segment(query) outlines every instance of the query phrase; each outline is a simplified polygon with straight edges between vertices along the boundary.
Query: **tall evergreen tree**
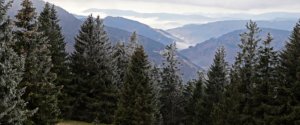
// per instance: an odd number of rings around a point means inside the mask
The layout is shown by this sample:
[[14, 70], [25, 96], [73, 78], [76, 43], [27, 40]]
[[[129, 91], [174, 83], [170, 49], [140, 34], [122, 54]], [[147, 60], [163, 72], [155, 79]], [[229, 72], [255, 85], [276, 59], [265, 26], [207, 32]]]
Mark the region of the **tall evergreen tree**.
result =
[[17, 40], [18, 38], [16, 49], [19, 53], [24, 56], [26, 60], [25, 65], [25, 70], [22, 81], [19, 87], [26, 87], [26, 91], [23, 97], [28, 103], [27, 107], [31, 110], [38, 108], [37, 112], [28, 122], [28, 124], [36, 124], [40, 125], [49, 124], [53, 124], [57, 122], [57, 118], [59, 114], [59, 110], [57, 104], [57, 96], [60, 90], [53, 82], [56, 78], [56, 74], [50, 71], [52, 67], [51, 54], [49, 48], [50, 47], [48, 39], [44, 36], [42, 32], [38, 32], [38, 25], [36, 19], [35, 7], [34, 9], [30, 0], [24, 0], [22, 3], [22, 8], [16, 16], [16, 22], [15, 20], [16, 28], [15, 32]]
[[200, 73], [199, 75], [199, 79], [195, 81], [195, 87], [193, 91], [192, 90], [192, 94], [188, 101], [186, 108], [186, 119], [185, 124], [190, 125], [205, 125], [207, 124], [207, 120], [205, 119], [209, 116], [205, 115], [205, 114], [207, 111], [204, 106], [205, 91], [204, 86], [205, 84], [204, 73]]
[[11, 125], [22, 125], [25, 120], [34, 113], [26, 109], [26, 102], [20, 97], [23, 95], [25, 88], [18, 89], [18, 85], [21, 83], [24, 66], [24, 58], [19, 56], [13, 49], [13, 45], [15, 44], [15, 40], [12, 33], [12, 24], [10, 19], [6, 15], [8, 7], [10, 6], [11, 2], [4, 4], [4, 0], [0, 0], [0, 101], [0, 124]]
[[239, 44], [239, 46], [241, 50], [238, 54], [238, 56], [236, 60], [236, 69], [239, 74], [238, 75], [238, 79], [240, 79], [238, 85], [238, 89], [241, 96], [242, 97], [239, 104], [239, 108], [240, 115], [239, 119], [240, 119], [242, 123], [240, 124], [245, 124], [249, 125], [254, 124], [253, 114], [252, 110], [253, 106], [253, 99], [252, 101], [253, 93], [253, 88], [255, 85], [255, 72], [256, 74], [255, 68], [258, 62], [257, 58], [258, 52], [258, 43], [259, 43], [261, 39], [259, 38], [258, 34], [260, 30], [255, 22], [250, 21], [245, 27], [249, 30], [248, 31], [241, 34], [241, 44]]
[[225, 89], [226, 89], [222, 100], [221, 101], [219, 106], [217, 106], [217, 109], [212, 113], [217, 114], [219, 113], [219, 117], [218, 118], [214, 123], [216, 125], [239, 125], [241, 124], [240, 113], [240, 108], [239, 110], [240, 102], [242, 96], [239, 91], [239, 87], [241, 82], [240, 80], [238, 68], [236, 64], [235, 63], [230, 71], [230, 84], [225, 87]]
[[258, 63], [256, 67], [256, 79], [253, 96], [253, 103], [255, 108], [253, 109], [253, 113], [254, 119], [256, 124], [261, 124], [270, 125], [273, 121], [277, 119], [274, 115], [274, 111], [278, 110], [278, 106], [275, 105], [277, 99], [275, 98], [277, 94], [275, 93], [275, 89], [278, 85], [278, 81], [280, 81], [279, 77], [278, 68], [279, 61], [277, 52], [275, 51], [271, 45], [272, 40], [273, 40], [272, 36], [268, 33], [267, 39], [263, 41], [263, 45], [259, 47], [258, 56]]
[[51, 53], [51, 58], [53, 63], [53, 67], [51, 68], [52, 72], [56, 73], [57, 75], [57, 79], [55, 80], [55, 84], [59, 85], [63, 85], [63, 84], [68, 82], [68, 76], [67, 57], [68, 54], [66, 53], [65, 48], [64, 36], [62, 35], [61, 28], [59, 24], [59, 19], [58, 19], [56, 10], [54, 5], [51, 6], [49, 3], [46, 3], [44, 9], [40, 14], [39, 19], [38, 17], [39, 25], [39, 31], [44, 33], [44, 34], [48, 39], [51, 46], [49, 49], [50, 49]]
[[299, 93], [300, 85], [300, 48], [300, 21], [299, 21], [294, 28], [288, 42], [285, 47], [285, 48], [280, 55], [280, 71], [282, 74], [283, 82], [280, 86], [281, 94], [285, 94], [286, 98], [289, 98], [289, 100], [285, 100], [285, 104], [282, 105], [286, 108], [280, 113], [281, 117], [277, 122], [281, 124], [288, 124], [293, 125], [300, 124], [300, 91]]
[[23, 1], [21, 4], [22, 7], [21, 10], [19, 10], [18, 14], [15, 16], [17, 20], [14, 22], [17, 28], [14, 32], [18, 41], [15, 47], [18, 54], [27, 54], [30, 47], [30, 43], [31, 41], [29, 37], [32, 36], [33, 33], [35, 33], [37, 27], [36, 18], [36, 13], [32, 3], [30, 0], [23, 0]]
[[113, 48], [113, 54], [112, 56], [113, 60], [112, 65], [113, 63], [113, 83], [119, 87], [117, 88], [121, 88], [121, 87], [124, 83], [125, 74], [129, 59], [129, 58], [126, 51], [126, 47], [124, 42], [118, 42]]
[[208, 78], [208, 79], [206, 82], [206, 87], [205, 91], [206, 95], [205, 100], [204, 107], [206, 107], [207, 111], [207, 118], [206, 116], [207, 121], [206, 123], [207, 125], [212, 124], [216, 121], [220, 114], [216, 113], [214, 113], [217, 109], [218, 111], [220, 107], [218, 107], [223, 98], [225, 87], [228, 83], [228, 78], [227, 67], [228, 63], [225, 60], [225, 51], [224, 47], [222, 47], [217, 50], [213, 63], [210, 67], [210, 68], [207, 74]]
[[127, 54], [130, 58], [131, 57], [135, 50], [139, 45], [138, 36], [136, 32], [133, 32], [131, 36], [130, 37], [129, 42], [127, 46]]
[[155, 104], [154, 106], [155, 99], [155, 95], [153, 89], [149, 72], [150, 68], [148, 60], [143, 48], [144, 47], [138, 47], [132, 55], [130, 63], [126, 72], [125, 81], [121, 94], [121, 98], [118, 107], [115, 124], [118, 125], [154, 125], [155, 117]]
[[155, 65], [151, 67], [150, 72], [150, 76], [153, 89], [154, 93], [154, 98], [153, 103], [155, 107], [155, 114], [154, 118], [155, 118], [154, 124], [157, 125], [163, 125], [163, 120], [162, 115], [160, 111], [161, 105], [162, 105], [159, 99], [160, 99], [161, 95], [160, 96], [161, 88], [161, 80], [162, 82], [161, 73], [161, 69], [159, 68]]
[[[55, 85], [63, 87], [64, 86], [69, 83], [69, 78], [70, 76], [67, 63], [67, 55], [68, 55], [65, 50], [65, 45], [64, 38], [62, 34], [60, 25], [58, 24], [59, 22], [54, 5], [51, 6], [49, 3], [46, 3], [44, 8], [39, 17], [38, 16], [39, 25], [38, 29], [39, 31], [44, 33], [45, 37], [47, 37], [49, 41], [50, 46], [49, 50], [51, 51], [51, 58], [53, 65], [51, 69], [52, 73], [56, 73], [57, 77], [55, 81], [54, 82]], [[64, 116], [66, 116], [67, 112], [70, 112], [67, 110], [70, 110], [68, 103], [69, 98], [66, 92], [65, 92], [67, 88], [64, 88], [59, 96], [59, 106]]]
[[194, 91], [196, 87], [197, 80], [195, 79], [191, 79], [193, 80], [188, 81], [186, 85], [184, 85], [184, 89], [183, 94], [185, 100], [184, 105], [184, 119], [183, 117], [184, 121], [184, 124], [193, 124], [190, 122], [192, 122], [191, 120], [193, 116], [192, 117], [193, 113], [191, 105], [191, 103], [190, 103], [192, 99], [194, 92]]
[[166, 125], [175, 125], [180, 124], [184, 121], [182, 116], [184, 111], [184, 105], [183, 107], [184, 102], [183, 95], [183, 88], [181, 75], [179, 73], [179, 66], [178, 68], [179, 63], [177, 59], [176, 58], [176, 44], [172, 44], [167, 46], [163, 55], [165, 57], [165, 61], [163, 64], [163, 68], [161, 76], [162, 76], [162, 81], [161, 85], [162, 85], [161, 91], [161, 95], [160, 100], [162, 105], [160, 110], [162, 114], [164, 123]]
[[[71, 60], [70, 66], [72, 77], [71, 85], [65, 86], [69, 89], [68, 94], [72, 96], [69, 97], [75, 97], [70, 99], [69, 105], [72, 105], [69, 115], [71, 115], [72, 120], [73, 119], [80, 120], [86, 120], [88, 119], [81, 114], [84, 114], [86, 110], [85, 101], [85, 100], [80, 99], [84, 96], [86, 96], [88, 91], [85, 86], [87, 86], [90, 75], [95, 75], [95, 70], [88, 71], [88, 62], [87, 58], [84, 54], [86, 49], [88, 45], [92, 43], [94, 26], [94, 18], [91, 16], [89, 16], [82, 25], [78, 35], [75, 38], [75, 47], [74, 45], [75, 50], [72, 54], [70, 58]], [[74, 110], [79, 107], [83, 110]], [[95, 118], [95, 117], [91, 119], [88, 120], [92, 122]], [[87, 117], [90, 118], [91, 116]]]
[[74, 110], [73, 117], [77, 120], [81, 120], [91, 122], [112, 123], [114, 114], [116, 107], [116, 86], [114, 86], [112, 79], [113, 74], [112, 67], [110, 63], [111, 57], [111, 46], [106, 33], [104, 30], [104, 26], [102, 21], [99, 17], [95, 20], [92, 16], [89, 16], [82, 26], [79, 34], [76, 38], [75, 51], [71, 57], [72, 64], [71, 68], [73, 75], [73, 83], [76, 87], [74, 93], [77, 98], [74, 105], [74, 109], [82, 109], [80, 110]]

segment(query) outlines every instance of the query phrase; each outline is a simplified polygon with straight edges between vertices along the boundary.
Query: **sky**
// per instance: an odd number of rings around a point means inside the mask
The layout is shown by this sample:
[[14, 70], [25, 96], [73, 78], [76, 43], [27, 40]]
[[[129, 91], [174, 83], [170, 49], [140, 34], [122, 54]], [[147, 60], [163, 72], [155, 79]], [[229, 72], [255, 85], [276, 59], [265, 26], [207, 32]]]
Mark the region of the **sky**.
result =
[[[83, 15], [87, 15], [91, 13], [98, 14], [102, 17], [108, 16], [120, 16], [146, 23], [152, 27], [166, 29], [175, 27], [191, 23], [204, 23], [219, 20], [221, 16], [223, 18], [233, 17], [242, 18], [243, 16], [256, 15], [272, 12], [294, 12], [292, 13], [300, 12], [300, 0], [43, 0], [54, 4], [61, 7], [74, 14]], [[178, 15], [192, 16], [187, 18], [186, 20], [180, 19]], [[158, 15], [163, 13], [169, 15]], [[197, 17], [197, 19], [191, 18], [192, 17]], [[170, 17], [167, 19], [164, 17]]]

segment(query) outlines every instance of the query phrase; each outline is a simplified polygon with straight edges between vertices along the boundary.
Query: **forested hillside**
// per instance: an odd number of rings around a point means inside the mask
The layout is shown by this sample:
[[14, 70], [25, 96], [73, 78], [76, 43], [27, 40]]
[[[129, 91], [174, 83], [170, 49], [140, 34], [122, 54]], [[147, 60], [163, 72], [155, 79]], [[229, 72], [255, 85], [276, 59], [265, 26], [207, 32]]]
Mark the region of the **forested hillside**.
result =
[[[169, 44], [160, 48], [155, 48], [162, 43], [152, 43], [148, 38], [139, 36], [137, 32], [121, 36], [129, 42], [115, 41], [113, 32], [120, 33], [127, 32], [116, 30], [108, 33], [103, 19], [98, 16], [88, 16], [78, 30], [72, 31], [77, 33], [72, 53], [67, 52], [65, 39], [56, 6], [46, 3], [38, 14], [31, 0], [23, 0], [20, 4], [20, 8], [13, 18], [8, 16], [8, 11], [12, 3], [0, 0], [0, 125], [52, 125], [73, 123], [105, 125], [300, 125], [300, 119], [300, 26], [300, 20], [292, 29], [287, 40], [277, 36], [288, 34], [279, 30], [272, 30], [260, 29], [256, 22], [250, 20], [245, 25], [246, 29], [232, 33], [237, 35], [232, 39], [239, 38], [234, 58], [231, 63], [226, 61], [228, 54], [234, 55], [226, 52], [226, 43], [210, 50], [216, 49], [213, 58], [206, 71], [197, 72], [191, 69], [187, 69], [188, 75], [198, 73], [197, 78], [184, 81], [181, 65], [188, 64], [186, 59], [177, 53], [176, 43]], [[147, 52], [149, 48], [155, 50], [161, 50], [154, 55], [161, 57], [161, 66], [151, 62], [151, 53]], [[227, 37], [220, 37], [217, 41], [225, 41]], [[197, 57], [202, 60], [208, 57]], [[274, 38], [271, 33], [275, 33]]]

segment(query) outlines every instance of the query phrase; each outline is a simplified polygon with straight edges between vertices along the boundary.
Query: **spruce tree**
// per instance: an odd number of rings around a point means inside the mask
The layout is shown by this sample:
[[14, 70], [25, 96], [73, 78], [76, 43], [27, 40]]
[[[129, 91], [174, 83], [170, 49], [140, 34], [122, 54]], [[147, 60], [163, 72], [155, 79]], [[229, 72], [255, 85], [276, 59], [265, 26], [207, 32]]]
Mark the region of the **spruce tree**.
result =
[[241, 96], [238, 109], [240, 114], [238, 118], [242, 123], [240, 124], [244, 124], [249, 125], [254, 124], [253, 113], [253, 93], [253, 89], [255, 86], [255, 79], [256, 70], [255, 68], [258, 62], [257, 59], [258, 47], [258, 43], [259, 43], [261, 39], [259, 38], [258, 34], [260, 30], [255, 22], [250, 21], [245, 27], [249, 30], [241, 34], [241, 44], [239, 44], [241, 51], [239, 52], [238, 53], [235, 64], [236, 65], [234, 70], [236, 70], [238, 77], [234, 80], [238, 80], [239, 81], [234, 81], [232, 82], [237, 82], [238, 88], [239, 93]]
[[30, 42], [31, 42], [29, 37], [32, 36], [32, 35], [36, 29], [37, 25], [36, 18], [36, 13], [32, 3], [30, 0], [23, 0], [23, 1], [21, 4], [22, 8], [18, 12], [18, 14], [14, 17], [16, 17], [15, 24], [17, 29], [14, 32], [18, 41], [16, 44], [15, 48], [19, 55], [20, 54], [25, 55], [27, 54], [30, 47]]
[[139, 45], [138, 36], [136, 32], [133, 32], [130, 37], [129, 42], [126, 48], [128, 57], [131, 57], [135, 50]]
[[161, 91], [161, 95], [160, 100], [162, 105], [160, 110], [162, 114], [164, 123], [166, 125], [175, 125], [180, 124], [184, 121], [182, 116], [184, 113], [184, 108], [183, 104], [184, 104], [183, 94], [183, 90], [182, 79], [179, 70], [179, 63], [177, 59], [176, 58], [176, 44], [172, 44], [167, 46], [163, 55], [165, 59], [165, 63], [164, 61], [163, 66], [161, 77], [162, 75]]
[[[46, 3], [44, 8], [39, 17], [38, 16], [39, 25], [38, 29], [39, 31], [44, 33], [45, 37], [47, 37], [49, 41], [50, 46], [49, 50], [51, 51], [51, 58], [53, 65], [52, 69], [51, 67], [51, 72], [56, 73], [57, 77], [55, 81], [54, 80], [54, 84], [61, 87], [66, 86], [69, 82], [69, 72], [67, 62], [67, 55], [68, 55], [65, 50], [65, 45], [64, 38], [62, 34], [60, 25], [58, 24], [59, 20], [56, 13], [57, 13], [53, 4], [52, 6], [48, 3]], [[68, 103], [69, 98], [66, 92], [65, 92], [67, 88], [62, 88], [62, 92], [59, 96], [59, 106], [64, 116], [66, 117], [67, 111], [68, 113], [70, 109]]]
[[207, 121], [206, 118], [209, 117], [205, 114], [207, 111], [204, 106], [205, 91], [204, 86], [205, 84], [204, 73], [201, 72], [199, 75], [199, 79], [195, 81], [195, 87], [193, 91], [192, 92], [191, 98], [189, 100], [187, 104], [186, 113], [186, 119], [185, 124], [190, 125], [202, 125], [207, 124]]
[[26, 87], [25, 94], [21, 97], [28, 102], [27, 108], [31, 110], [38, 109], [37, 113], [29, 120], [28, 119], [27, 124], [36, 124], [40, 125], [49, 124], [53, 124], [57, 122], [60, 111], [57, 105], [57, 96], [60, 90], [61, 89], [52, 83], [56, 78], [56, 74], [51, 71], [52, 66], [50, 47], [48, 39], [43, 35], [43, 33], [38, 31], [38, 25], [36, 20], [36, 16], [35, 9], [32, 5], [32, 2], [28, 0], [24, 0], [22, 3], [22, 8], [16, 16], [16, 22], [15, 20], [16, 28], [15, 32], [17, 40], [18, 38], [16, 49], [19, 53], [25, 57], [25, 71], [23, 75], [23, 79], [21, 83], [20, 82], [20, 87]]
[[[74, 45], [75, 50], [72, 54], [70, 58], [71, 61], [70, 66], [72, 77], [71, 85], [70, 83], [67, 87], [68, 89], [68, 94], [71, 95], [70, 101], [68, 105], [72, 105], [69, 115], [70, 115], [72, 119], [77, 120], [86, 120], [87, 122], [87, 118], [83, 115], [81, 115], [85, 113], [86, 107], [84, 102], [81, 98], [86, 95], [88, 90], [85, 89], [88, 83], [88, 79], [89, 75], [95, 75], [94, 70], [93, 74], [87, 69], [88, 67], [88, 62], [87, 58], [84, 54], [87, 47], [87, 44], [91, 44], [92, 42], [93, 33], [94, 27], [94, 18], [91, 16], [89, 16], [82, 25], [78, 35], [75, 38], [75, 47]], [[79, 107], [81, 107], [81, 110], [74, 110]], [[93, 119], [89, 119], [89, 121], [92, 121], [96, 118], [91, 118]]]
[[[75, 50], [71, 57], [72, 64], [71, 68], [73, 76], [73, 83], [71, 84], [76, 85], [74, 93], [77, 97], [76, 101], [74, 103], [73, 115], [74, 119], [84, 121], [91, 122], [112, 123], [114, 114], [116, 107], [116, 87], [113, 83], [112, 78], [113, 75], [111, 63], [111, 46], [108, 38], [106, 33], [104, 29], [103, 21], [99, 17], [95, 19], [91, 16], [89, 16], [82, 26], [78, 36], [76, 37]], [[82, 110], [75, 110], [80, 109]]]
[[161, 105], [162, 105], [159, 99], [160, 99], [161, 95], [160, 96], [161, 88], [161, 80], [162, 82], [161, 73], [161, 69], [159, 68], [155, 65], [151, 67], [150, 72], [150, 76], [153, 89], [154, 93], [154, 98], [153, 103], [155, 106], [155, 117], [154, 115], [155, 119], [154, 124], [157, 125], [163, 125], [163, 120], [162, 115], [160, 111]]
[[184, 89], [183, 93], [184, 99], [185, 100], [184, 103], [184, 114], [185, 112], [184, 117], [184, 124], [191, 124], [192, 114], [193, 111], [192, 111], [190, 100], [191, 102], [194, 92], [194, 91], [196, 87], [197, 80], [195, 79], [191, 79], [193, 80], [188, 81], [186, 85], [184, 85]]
[[154, 106], [155, 99], [155, 95], [153, 89], [149, 72], [150, 68], [148, 60], [143, 48], [144, 47], [138, 47], [133, 54], [125, 75], [125, 82], [123, 88], [121, 92], [120, 99], [116, 116], [115, 124], [118, 125], [154, 125], [155, 117], [155, 104]]
[[118, 42], [113, 48], [113, 54], [112, 56], [113, 60], [112, 65], [113, 63], [113, 83], [119, 87], [117, 88], [121, 88], [121, 87], [124, 83], [125, 74], [129, 59], [129, 56], [128, 58], [124, 42]]
[[280, 70], [283, 80], [279, 87], [280, 90], [279, 93], [285, 95], [287, 100], [281, 100], [284, 101], [282, 105], [286, 108], [281, 110], [284, 110], [277, 115], [281, 115], [280, 119], [277, 119], [278, 124], [286, 124], [295, 125], [300, 124], [300, 91], [299, 93], [300, 85], [300, 48], [300, 21], [299, 21], [294, 28], [288, 42], [287, 43], [284, 49], [280, 55]]
[[225, 91], [223, 97], [223, 98], [220, 103], [217, 107], [213, 113], [216, 114], [220, 113], [218, 119], [214, 121], [214, 124], [217, 125], [239, 125], [241, 124], [240, 113], [240, 108], [239, 110], [240, 102], [242, 96], [239, 91], [239, 87], [241, 82], [240, 80], [238, 68], [236, 64], [235, 63], [230, 71], [230, 84], [225, 87]]
[[209, 124], [213, 124], [213, 122], [216, 122], [217, 118], [220, 117], [218, 113], [213, 113], [217, 110], [219, 110], [220, 102], [222, 101], [224, 92], [225, 90], [225, 86], [228, 84], [227, 63], [225, 60], [225, 51], [224, 47], [222, 47], [217, 50], [213, 63], [210, 67], [210, 68], [207, 74], [208, 78], [208, 79], [206, 82], [207, 86], [206, 84], [205, 94], [206, 92], [204, 107], [206, 107], [207, 111], [206, 115], [208, 116], [206, 117], [207, 121], [206, 124], [209, 125]]
[[14, 51], [13, 46], [16, 42], [13, 37], [12, 28], [12, 23], [10, 19], [6, 15], [8, 7], [10, 6], [11, 2], [4, 4], [4, 0], [0, 0], [0, 101], [0, 124], [11, 125], [22, 125], [27, 118], [31, 116], [34, 112], [30, 111], [26, 109], [26, 102], [20, 97], [23, 95], [25, 88], [18, 89], [18, 85], [21, 83], [24, 67], [24, 58], [20, 56]]
[[271, 45], [272, 40], [273, 40], [272, 36], [268, 33], [267, 39], [263, 41], [263, 44], [259, 47], [258, 52], [258, 63], [256, 67], [256, 82], [253, 95], [253, 100], [254, 106], [253, 111], [254, 119], [256, 124], [264, 124], [268, 125], [272, 123], [275, 119], [278, 119], [274, 115], [275, 111], [279, 109], [278, 108], [275, 104], [277, 99], [275, 98], [277, 94], [275, 93], [275, 89], [278, 84], [279, 79], [278, 66], [279, 62], [277, 53]]

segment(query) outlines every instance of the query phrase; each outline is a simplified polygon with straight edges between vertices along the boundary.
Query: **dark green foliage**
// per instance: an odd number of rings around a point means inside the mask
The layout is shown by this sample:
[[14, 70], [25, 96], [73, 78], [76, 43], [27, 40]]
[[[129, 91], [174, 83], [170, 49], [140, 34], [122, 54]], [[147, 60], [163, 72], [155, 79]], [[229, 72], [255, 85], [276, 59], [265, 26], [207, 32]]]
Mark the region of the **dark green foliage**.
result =
[[194, 79], [187, 82], [187, 83], [184, 87], [183, 95], [185, 100], [184, 103], [185, 103], [184, 106], [184, 114], [185, 112], [183, 119], [184, 119], [184, 123], [187, 124], [192, 124], [192, 120], [191, 122], [193, 115], [193, 108], [191, 104], [194, 92], [194, 91], [196, 87], [197, 80]]
[[281, 108], [282, 112], [281, 111], [278, 115], [282, 116], [276, 121], [279, 124], [286, 124], [295, 125], [300, 124], [300, 91], [299, 93], [300, 85], [300, 33], [300, 22], [298, 22], [294, 28], [289, 40], [290, 41], [286, 44], [285, 48], [280, 55], [280, 73], [281, 71], [283, 81], [282, 82], [279, 86], [278, 94], [282, 94], [287, 98], [281, 101], [285, 101], [280, 103], [286, 108], [285, 109]]
[[230, 72], [230, 84], [225, 87], [226, 89], [226, 90], [221, 101], [219, 107], [218, 105], [216, 111], [214, 111], [214, 115], [215, 114], [219, 113], [218, 122], [216, 119], [214, 124], [217, 125], [239, 125], [241, 124], [239, 107], [241, 96], [238, 88], [240, 84], [240, 80], [239, 75], [236, 69], [238, 69], [234, 65]]
[[204, 92], [204, 82], [205, 82], [203, 73], [200, 73], [199, 78], [195, 83], [191, 83], [190, 82], [190, 87], [191, 87], [195, 84], [195, 87], [193, 91], [192, 90], [192, 94], [188, 101], [186, 108], [186, 119], [185, 124], [188, 125], [203, 125], [208, 123], [207, 118], [208, 116], [204, 113], [207, 113], [207, 109], [203, 106], [204, 104], [205, 93]]
[[135, 50], [139, 45], [138, 37], [136, 32], [133, 32], [131, 36], [130, 37], [129, 43], [128, 44], [126, 48], [127, 55], [130, 57], [131, 55], [132, 57], [132, 53], [133, 54]]
[[113, 62], [112, 61], [113, 69], [113, 77], [114, 84], [118, 86], [118, 88], [122, 88], [120, 87], [124, 84], [124, 80], [126, 69], [128, 64], [129, 58], [127, 54], [126, 49], [124, 42], [118, 42], [113, 48], [113, 56], [112, 54]]
[[256, 67], [256, 79], [255, 86], [253, 90], [253, 114], [254, 120], [256, 124], [267, 124], [265, 125], [271, 124], [273, 120], [278, 119], [274, 117], [273, 118], [274, 112], [279, 108], [275, 106], [275, 100], [274, 100], [276, 96], [275, 89], [278, 84], [279, 79], [278, 68], [279, 61], [278, 59], [277, 52], [270, 45], [273, 39], [272, 38], [270, 34], [268, 34], [268, 36], [266, 40], [264, 40], [262, 46], [259, 47], [258, 52], [258, 63]]
[[52, 66], [51, 71], [57, 74], [57, 79], [55, 80], [55, 84], [59, 85], [63, 85], [63, 84], [68, 82], [68, 75], [67, 58], [67, 54], [65, 51], [65, 45], [64, 38], [61, 31], [61, 28], [58, 23], [59, 23], [54, 5], [53, 4], [51, 8], [49, 3], [46, 3], [44, 9], [41, 13], [38, 19], [39, 21], [39, 31], [43, 32], [44, 34], [48, 39], [51, 46], [49, 49], [50, 49], [51, 53], [51, 57], [53, 64], [53, 68]]
[[258, 35], [260, 31], [255, 22], [250, 21], [245, 27], [249, 30], [241, 34], [240, 50], [232, 67], [228, 73], [224, 47], [220, 48], [216, 53], [213, 63], [206, 74], [201, 73], [198, 80], [193, 80], [184, 85], [179, 72], [179, 63], [176, 57], [176, 44], [168, 45], [163, 53], [165, 59], [161, 69], [155, 66], [151, 67], [143, 48], [139, 43], [137, 32], [133, 32], [129, 44], [117, 43], [113, 48], [104, 29], [103, 21], [99, 17], [95, 19], [90, 15], [83, 24], [76, 39], [75, 50], [69, 61], [65, 49], [65, 44], [56, 10], [47, 2], [37, 21], [35, 9], [30, 0], [23, 0], [21, 9], [16, 16], [15, 28], [7, 17], [6, 12], [11, 2], [5, 5], [4, 0], [0, 0], [0, 124], [11, 125], [52, 125], [57, 123], [61, 108], [63, 118], [89, 122], [122, 125], [247, 125], [300, 125], [300, 22], [297, 23], [284, 50], [280, 54], [270, 45], [273, 39], [269, 33], [263, 42]]
[[160, 75], [161, 75], [161, 69], [154, 65], [154, 67], [153, 65], [150, 71], [150, 76], [155, 97], [154, 98], [153, 103], [155, 107], [155, 111], [154, 118], [155, 118], [154, 125], [163, 125], [163, 121], [161, 112], [160, 111], [161, 105], [162, 105], [159, 99], [160, 99], [161, 95], [160, 96], [161, 88], [161, 81], [162, 79]]
[[25, 93], [22, 97], [28, 102], [27, 108], [31, 110], [37, 109], [38, 110], [32, 118], [28, 120], [27, 124], [36, 124], [40, 125], [47, 124], [53, 124], [57, 122], [57, 118], [60, 112], [57, 105], [57, 96], [60, 90], [53, 82], [56, 78], [56, 74], [51, 71], [52, 65], [50, 47], [48, 39], [43, 35], [43, 33], [38, 31], [38, 25], [36, 22], [36, 15], [35, 10], [32, 6], [31, 1], [27, 0], [22, 1], [22, 7], [17, 16], [15, 22], [16, 26], [16, 30], [15, 32], [17, 40], [18, 38], [16, 49], [21, 55], [25, 57], [25, 70], [22, 81], [19, 87], [26, 87]]
[[[51, 7], [49, 3], [46, 3], [44, 9], [40, 14], [38, 18], [39, 24], [38, 31], [43, 32], [46, 38], [47, 37], [51, 46], [49, 48], [51, 54], [51, 58], [53, 65], [52, 69], [51, 67], [51, 72], [56, 73], [57, 77], [55, 81], [53, 83], [58, 86], [62, 86], [60, 87], [66, 86], [69, 82], [69, 72], [67, 62], [67, 54], [65, 51], [65, 45], [64, 38], [61, 32], [61, 28], [58, 23], [59, 23], [54, 5]], [[70, 110], [70, 106], [65, 104], [68, 104], [69, 98], [66, 92], [66, 88], [64, 88], [59, 96], [59, 106], [64, 116], [66, 117], [68, 110]]]
[[232, 82], [237, 82], [238, 90], [241, 97], [239, 101], [239, 104], [238, 109], [240, 114], [238, 118], [241, 122], [240, 124], [244, 124], [248, 125], [255, 124], [254, 122], [253, 115], [253, 110], [251, 109], [254, 106], [252, 96], [253, 98], [253, 89], [255, 86], [255, 74], [256, 72], [255, 67], [257, 64], [258, 43], [260, 40], [258, 34], [260, 31], [255, 22], [250, 21], [246, 26], [248, 30], [248, 31], [242, 34], [241, 35], [241, 44], [239, 44], [239, 46], [241, 50], [238, 54], [236, 59], [235, 66], [236, 70], [235, 68], [237, 75], [235, 79], [239, 81], [234, 81]]
[[24, 67], [24, 58], [19, 56], [12, 48], [15, 43], [15, 39], [13, 38], [11, 21], [6, 14], [7, 10], [11, 3], [4, 5], [4, 0], [0, 0], [0, 101], [0, 124], [7, 125], [22, 125], [24, 121], [34, 113], [26, 109], [26, 102], [20, 97], [23, 95], [25, 88], [19, 89], [18, 90], [18, 86], [21, 81]]
[[165, 62], [163, 63], [163, 67], [161, 75], [162, 79], [161, 88], [161, 95], [160, 99], [161, 103], [161, 112], [163, 117], [163, 121], [165, 125], [174, 125], [181, 124], [184, 120], [183, 121], [184, 109], [184, 103], [183, 88], [181, 76], [179, 73], [179, 66], [178, 68], [179, 63], [176, 58], [176, 44], [172, 44], [167, 46], [165, 52], [163, 56], [165, 57]]
[[[228, 85], [227, 63], [225, 60], [225, 51], [223, 47], [217, 50], [214, 60], [214, 62], [211, 66], [207, 74], [208, 78], [206, 81], [202, 72], [200, 75], [199, 80], [196, 81], [196, 88], [193, 92], [187, 104], [188, 104], [186, 109], [187, 117], [186, 124], [197, 125], [203, 124], [208, 125], [216, 124], [216, 125], [220, 124], [224, 124], [224, 116], [223, 112], [225, 112], [224, 108], [225, 108], [224, 100], [225, 86]], [[190, 91], [194, 88], [190, 85], [190, 86], [186, 88]]]
[[117, 125], [154, 125], [155, 119], [155, 96], [152, 82], [150, 76], [149, 72], [150, 68], [148, 60], [143, 48], [144, 47], [138, 47], [133, 54], [130, 62], [126, 72], [124, 86], [121, 92], [115, 123]]
[[214, 113], [217, 112], [221, 108], [219, 103], [222, 101], [225, 89], [225, 86], [229, 84], [228, 83], [227, 63], [225, 60], [225, 49], [222, 47], [217, 50], [212, 66], [211, 64], [208, 74], [207, 72], [208, 79], [206, 82], [207, 85], [206, 86], [205, 92], [206, 94], [204, 107], [205, 107], [207, 111], [206, 115], [208, 116], [206, 117], [207, 121], [206, 124], [208, 125], [210, 124], [214, 124], [212, 123], [217, 121], [214, 119], [220, 117], [218, 113]]
[[22, 7], [21, 10], [19, 10], [18, 14], [15, 16], [17, 20], [15, 22], [16, 27], [17, 27], [16, 31], [14, 31], [17, 39], [18, 41], [16, 44], [15, 48], [18, 53], [19, 54], [23, 54], [23, 55], [28, 53], [27, 51], [29, 50], [31, 42], [30, 37], [34, 35], [31, 34], [35, 33], [36, 29], [37, 29], [36, 16], [35, 8], [33, 8], [32, 2], [29, 0], [24, 0], [21, 4]]
[[212, 65], [211, 65], [209, 70], [207, 74], [208, 78], [207, 83], [207, 87], [206, 92], [209, 100], [216, 104], [219, 103], [222, 98], [222, 96], [224, 92], [225, 86], [229, 84], [228, 83], [227, 63], [225, 60], [225, 49], [222, 47], [218, 49], [215, 55], [215, 57]]
[[97, 121], [104, 123], [112, 123], [116, 106], [116, 95], [117, 91], [116, 87], [113, 83], [112, 78], [113, 73], [111, 63], [111, 46], [106, 33], [104, 30], [103, 22], [99, 17], [95, 19], [91, 16], [89, 16], [82, 26], [78, 36], [76, 38], [75, 51], [71, 57], [71, 68], [73, 76], [72, 85], [70, 88], [76, 88], [70, 92], [70, 96], [76, 97], [74, 104], [73, 113], [73, 118], [76, 120], [81, 120], [90, 122]]
[[38, 108], [37, 112], [31, 119], [34, 124], [42, 125], [43, 124], [54, 124], [58, 120], [57, 118], [59, 114], [59, 110], [57, 104], [57, 96], [59, 92], [60, 88], [58, 88], [52, 83], [55, 79], [56, 75], [50, 71], [52, 65], [51, 60], [50, 51], [46, 48], [48, 47], [47, 40], [42, 34], [37, 33], [35, 37], [31, 39], [32, 43], [31, 46], [32, 50], [30, 50], [26, 58], [25, 73], [22, 82], [21, 86], [26, 87], [26, 91], [23, 97], [25, 100], [29, 102], [27, 107], [32, 110]]

